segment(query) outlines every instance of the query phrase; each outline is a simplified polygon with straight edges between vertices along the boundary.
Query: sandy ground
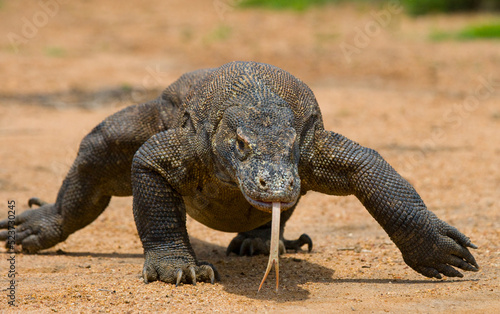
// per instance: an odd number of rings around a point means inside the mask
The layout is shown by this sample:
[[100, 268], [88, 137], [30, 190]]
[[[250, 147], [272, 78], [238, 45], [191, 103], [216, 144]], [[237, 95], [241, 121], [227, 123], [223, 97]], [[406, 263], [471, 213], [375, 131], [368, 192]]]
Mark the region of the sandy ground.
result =
[[[419, 312], [494, 313], [500, 310], [500, 45], [499, 41], [430, 42], [429, 33], [441, 29], [455, 30], [467, 24], [499, 18], [487, 15], [432, 16], [412, 20], [395, 9], [384, 7], [346, 6], [317, 8], [303, 13], [234, 9], [232, 1], [145, 1], [138, 5], [120, 1], [51, 2], [48, 8], [31, 1], [1, 2], [0, 18], [0, 218], [7, 218], [7, 201], [15, 200], [17, 214], [26, 209], [27, 200], [34, 195], [52, 201], [75, 155], [81, 138], [106, 116], [130, 104], [150, 99], [185, 71], [217, 66], [232, 60], [254, 60], [270, 63], [288, 70], [311, 86], [322, 108], [326, 127], [379, 151], [419, 191], [430, 210], [468, 235], [479, 248], [473, 252], [482, 269], [477, 273], [466, 273], [463, 279], [432, 280], [419, 275], [405, 265], [397, 248], [354, 197], [331, 197], [313, 193], [304, 196], [284, 234], [290, 239], [307, 232], [315, 241], [312, 253], [286, 254], [281, 260], [281, 290], [277, 295], [272, 288], [273, 273], [260, 293], [256, 291], [265, 269], [267, 257], [225, 256], [225, 248], [235, 234], [217, 232], [188, 219], [188, 229], [198, 258], [215, 264], [223, 279], [217, 284], [184, 285], [177, 287], [158, 282], [145, 285], [140, 278], [143, 260], [141, 244], [133, 221], [130, 197], [113, 199], [108, 209], [92, 224], [55, 247], [36, 255], [16, 254], [16, 308], [7, 305], [9, 253], [0, 249], [0, 312], [150, 312]], [[347, 54], [341, 47], [351, 47]]]

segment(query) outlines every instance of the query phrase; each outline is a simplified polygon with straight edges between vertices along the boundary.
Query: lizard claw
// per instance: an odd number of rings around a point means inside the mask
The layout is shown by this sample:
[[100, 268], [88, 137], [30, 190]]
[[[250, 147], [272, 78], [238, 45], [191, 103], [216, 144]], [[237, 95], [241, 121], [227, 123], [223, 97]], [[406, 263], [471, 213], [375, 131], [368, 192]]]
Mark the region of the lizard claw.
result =
[[477, 247], [471, 243], [469, 238], [456, 229], [445, 222], [440, 220], [433, 213], [428, 213], [430, 219], [433, 226], [432, 231], [425, 234], [420, 234], [417, 242], [411, 241], [407, 241], [400, 249], [403, 254], [404, 261], [416, 271], [425, 276], [440, 279], [442, 278], [441, 274], [450, 277], [463, 277], [463, 274], [455, 268], [476, 272], [479, 270], [479, 266], [471, 253], [469, 252], [468, 247], [473, 248]]
[[[469, 238], [460, 232], [459, 230], [452, 226], [448, 225], [448, 229], [446, 233], [446, 235], [452, 239], [463, 247], [469, 247], [475, 249], [479, 248], [476, 245], [471, 242], [470, 238]], [[475, 259], [472, 257], [471, 255], [472, 259]]]
[[51, 247], [62, 241], [66, 238], [63, 234], [62, 227], [62, 216], [57, 211], [53, 204], [44, 203], [38, 199], [34, 199], [30, 204], [43, 205], [40, 208], [27, 210], [15, 217], [14, 225], [7, 219], [0, 221], [0, 229], [7, 229], [0, 232], [0, 241], [6, 241], [6, 247], [11, 246], [9, 242], [9, 228], [14, 227], [16, 228], [15, 244], [22, 244], [22, 252], [34, 253]]
[[220, 277], [215, 267], [209, 263], [205, 262], [201, 262], [199, 267], [200, 271], [201, 277], [204, 280], [209, 280], [212, 285], [216, 282], [214, 281], [220, 281]]
[[183, 273], [182, 269], [178, 269], [176, 272], [176, 281], [175, 285], [176, 287], [180, 284], [182, 277]]
[[216, 280], [220, 280], [218, 273], [214, 266], [208, 263], [198, 263], [174, 256], [161, 256], [163, 252], [147, 251], [145, 254], [145, 261], [143, 271], [143, 278], [145, 283], [147, 283], [158, 280], [178, 286], [182, 283], [187, 283], [195, 285], [198, 281], [205, 282], [209, 282], [213, 285]]
[[191, 281], [193, 285], [196, 285], [196, 272], [194, 267], [190, 267], [189, 270], [189, 276]]
[[36, 205], [40, 207], [44, 205], [48, 204], [48, 203], [42, 200], [37, 197], [33, 197], [28, 200], [28, 205], [30, 208], [34, 205]]
[[[261, 238], [257, 238], [253, 239], [248, 238], [242, 241], [240, 248], [239, 246], [239, 256], [245, 256], [243, 255], [253, 256], [257, 250], [258, 253], [259, 252], [264, 251], [267, 249], [264, 243]], [[229, 251], [229, 246], [228, 249]]]
[[[240, 256], [244, 256], [265, 255], [269, 254], [270, 246], [270, 240], [261, 238], [245, 238], [238, 234], [230, 243], [226, 251], [226, 255], [233, 253], [237, 254]], [[279, 255], [286, 253], [286, 245], [281, 239], [279, 242]]]
[[[233, 253], [242, 256], [267, 255], [270, 251], [270, 239], [263, 234], [256, 237], [251, 237], [244, 233], [239, 233], [230, 243], [227, 248], [226, 255]], [[293, 250], [296, 252], [300, 251], [303, 245], [307, 244], [308, 248], [308, 252], [311, 252], [313, 245], [311, 238], [306, 234], [302, 234], [297, 240], [291, 240], [281, 239], [279, 242], [279, 255], [285, 254], [287, 250]]]
[[295, 250], [295, 252], [299, 251], [304, 244], [307, 244], [308, 248], [308, 252], [311, 252], [313, 245], [312, 239], [306, 234], [302, 234], [297, 240], [284, 240], [284, 244], [286, 248], [286, 249]]
[[212, 267], [206, 266], [208, 269], [210, 280], [212, 285], [213, 284], [214, 284], [216, 277], [214, 271], [214, 269]]

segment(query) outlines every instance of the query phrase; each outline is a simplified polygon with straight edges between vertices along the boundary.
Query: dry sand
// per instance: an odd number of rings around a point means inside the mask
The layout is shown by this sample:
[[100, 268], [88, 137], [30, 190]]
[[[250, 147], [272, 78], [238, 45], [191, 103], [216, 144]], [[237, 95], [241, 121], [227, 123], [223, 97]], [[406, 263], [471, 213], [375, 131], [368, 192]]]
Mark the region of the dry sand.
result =
[[[391, 13], [388, 25], [377, 27], [373, 13], [389, 9], [353, 6], [315, 8], [304, 13], [233, 9], [231, 1], [151, 1], [136, 3], [111, 0], [62, 3], [45, 22], [39, 2], [25, 1], [2, 2], [0, 9], [0, 62], [0, 219], [7, 216], [7, 200], [15, 200], [18, 214], [27, 208], [27, 200], [34, 195], [52, 201], [74, 158], [81, 138], [106, 116], [130, 104], [150, 99], [185, 71], [217, 66], [232, 60], [254, 60], [278, 65], [305, 81], [313, 89], [322, 109], [326, 127], [380, 152], [419, 191], [430, 210], [468, 235], [479, 248], [473, 252], [482, 269], [477, 273], [465, 273], [465, 278], [436, 280], [423, 277], [407, 267], [394, 244], [354, 197], [332, 197], [310, 192], [302, 199], [284, 234], [290, 239], [307, 232], [315, 242], [312, 253], [287, 254], [281, 258], [281, 290], [277, 295], [273, 288], [273, 271], [260, 293], [256, 293], [267, 262], [267, 256], [247, 257], [225, 256], [225, 248], [235, 234], [217, 232], [188, 219], [188, 228], [198, 259], [214, 263], [223, 279], [214, 285], [206, 284], [174, 286], [158, 282], [145, 285], [140, 277], [143, 261], [141, 245], [132, 216], [131, 198], [114, 198], [106, 211], [93, 223], [55, 247], [36, 255], [16, 254], [16, 308], [8, 307], [8, 252], [0, 250], [0, 312], [150, 312], [419, 312], [494, 313], [500, 310], [500, 45], [499, 41], [433, 42], [428, 39], [433, 29], [458, 29], [466, 25], [496, 18], [488, 15], [435, 16], [412, 19], [400, 13]], [[347, 59], [340, 45], [355, 45], [356, 36], [369, 25], [373, 28], [367, 41]], [[9, 40], [14, 32], [26, 41], [14, 49]], [[34, 33], [28, 33], [25, 24], [35, 21], [39, 24]]]

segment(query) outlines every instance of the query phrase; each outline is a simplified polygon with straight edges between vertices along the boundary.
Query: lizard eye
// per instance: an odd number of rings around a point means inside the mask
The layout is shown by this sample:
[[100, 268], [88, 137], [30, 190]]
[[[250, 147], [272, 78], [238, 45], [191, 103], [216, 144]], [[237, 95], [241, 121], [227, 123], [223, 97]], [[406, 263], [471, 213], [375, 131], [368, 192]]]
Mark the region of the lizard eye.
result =
[[239, 138], [237, 138], [235, 142], [236, 150], [236, 157], [241, 161], [245, 160], [247, 157], [249, 153], [249, 147], [247, 143], [243, 139]]
[[236, 152], [236, 157], [242, 161], [246, 159], [250, 153], [251, 152], [250, 139], [247, 135], [251, 133], [252, 132], [247, 129], [242, 127], [238, 127], [235, 138], [234, 143], [234, 148]]
[[237, 145], [238, 149], [242, 152], [244, 152], [245, 148], [245, 144], [243, 140], [241, 139], [237, 139]]

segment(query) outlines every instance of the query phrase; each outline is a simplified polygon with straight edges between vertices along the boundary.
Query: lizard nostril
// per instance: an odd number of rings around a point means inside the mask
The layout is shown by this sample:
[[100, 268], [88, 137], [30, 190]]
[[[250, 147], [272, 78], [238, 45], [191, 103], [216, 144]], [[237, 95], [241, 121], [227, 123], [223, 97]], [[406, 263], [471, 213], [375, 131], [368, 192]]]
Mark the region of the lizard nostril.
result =
[[294, 179], [292, 178], [290, 178], [288, 188], [289, 190], [293, 190], [294, 184]]
[[260, 178], [259, 177], [259, 182], [261, 186], [261, 187], [265, 188], [266, 187], [266, 183], [264, 179]]

